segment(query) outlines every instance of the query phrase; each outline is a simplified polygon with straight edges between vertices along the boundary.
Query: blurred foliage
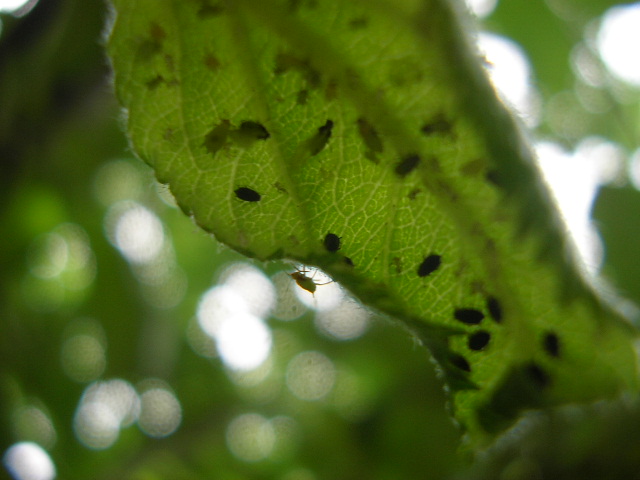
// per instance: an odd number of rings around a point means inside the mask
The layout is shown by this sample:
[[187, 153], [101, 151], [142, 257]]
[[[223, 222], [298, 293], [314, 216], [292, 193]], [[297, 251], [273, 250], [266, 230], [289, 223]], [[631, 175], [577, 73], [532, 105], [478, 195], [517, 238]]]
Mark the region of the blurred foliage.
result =
[[[60, 479], [276, 478], [286, 480], [386, 478], [446, 478], [467, 465], [467, 458], [457, 453], [458, 435], [447, 416], [441, 385], [423, 350], [416, 347], [409, 335], [385, 319], [374, 319], [363, 337], [340, 342], [318, 332], [311, 311], [292, 323], [269, 319], [274, 332], [275, 355], [267, 389], [244, 386], [214, 357], [204, 357], [192, 335], [198, 303], [229, 263], [247, 260], [217, 245], [178, 210], [150, 173], [128, 150], [100, 41], [107, 13], [103, 3], [96, 0], [43, 0], [24, 19], [3, 15], [0, 36], [0, 134], [2, 235], [0, 289], [0, 452], [4, 452], [17, 441], [34, 441], [51, 455]], [[574, 8], [568, 17], [557, 17], [544, 2], [504, 0], [486, 23], [490, 28], [512, 36], [528, 50], [545, 102], [562, 93], [574, 95], [575, 81], [567, 55], [581, 38], [581, 30], [611, 3], [580, 0], [547, 2]], [[109, 439], [81, 440], [73, 426], [84, 394], [93, 382], [123, 379], [140, 394], [157, 388], [174, 394], [182, 408], [179, 428], [166, 438], [155, 438], [139, 424], [124, 426], [108, 448], [87, 447]], [[110, 220], [123, 202], [133, 202], [158, 216], [172, 253], [167, 256], [171, 272], [164, 282], [153, 282], [114, 247]], [[344, 406], [331, 396], [319, 401], [301, 401], [285, 388], [285, 365], [301, 351], [322, 351], [343, 373], [343, 379], [355, 379], [357, 402]], [[588, 128], [579, 131], [555, 130], [553, 121], [542, 124], [541, 132], [570, 146], [583, 135], [599, 133], [631, 150], [638, 144], [625, 126], [636, 125], [637, 100], [620, 105], [604, 89], [612, 107], [598, 114], [582, 110], [578, 101], [572, 103], [575, 115], [588, 118]], [[254, 412], [269, 420], [277, 440], [268, 458], [245, 462], [230, 450], [226, 433], [235, 419]], [[601, 462], [634, 464], [638, 436], [627, 416], [604, 424], [613, 426]], [[534, 431], [526, 462], [510, 467], [502, 478], [531, 478], [531, 472], [552, 471], [544, 467], [552, 451], [538, 446], [546, 434]], [[506, 453], [498, 452], [482, 478], [496, 478], [522, 443], [515, 432]], [[598, 420], [620, 412], [600, 411], [582, 428], [587, 439], [600, 439]], [[631, 478], [626, 476], [600, 476], [598, 469], [579, 469], [565, 477], [539, 475], [532, 478]], [[634, 212], [636, 201], [623, 201], [598, 218], [606, 226], [627, 208]], [[631, 292], [639, 272], [613, 273], [622, 292]], [[550, 435], [557, 439], [573, 429], [551, 416]], [[595, 442], [592, 449], [578, 446], [578, 459], [604, 451]], [[633, 256], [634, 238], [621, 239]], [[269, 275], [289, 266], [268, 265]], [[557, 450], [552, 462], [565, 462]], [[631, 467], [617, 470], [627, 475]], [[608, 271], [617, 272], [615, 261]]]
[[606, 267], [603, 273], [609, 277], [622, 295], [640, 304], [640, 258], [638, 254], [638, 239], [640, 239], [640, 192], [631, 186], [621, 187], [607, 186], [600, 190], [593, 213], [594, 220], [599, 223], [599, 228], [606, 246]]
[[569, 480], [578, 478], [601, 479], [639, 479], [637, 430], [640, 425], [639, 403], [629, 398], [622, 398], [609, 404], [598, 404], [582, 408], [570, 406], [550, 411], [543, 415], [533, 414], [522, 422], [517, 442], [508, 437], [493, 447], [483, 459], [476, 464], [467, 478], [474, 480], [495, 479], [496, 472], [501, 472], [501, 478], [516, 479], [539, 479]]

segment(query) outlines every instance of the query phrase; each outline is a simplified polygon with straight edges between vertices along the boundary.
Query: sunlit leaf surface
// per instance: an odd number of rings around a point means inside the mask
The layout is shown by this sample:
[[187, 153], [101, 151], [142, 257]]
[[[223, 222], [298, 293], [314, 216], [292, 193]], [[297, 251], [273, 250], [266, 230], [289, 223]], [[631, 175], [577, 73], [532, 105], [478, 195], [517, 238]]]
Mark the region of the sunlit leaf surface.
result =
[[454, 415], [477, 441], [510, 425], [523, 409], [595, 398], [635, 386], [635, 360], [627, 328], [594, 298], [573, 267], [554, 214], [546, 199], [514, 122], [496, 99], [480, 69], [481, 60], [469, 52], [446, 2], [417, 0], [352, 2], [252, 0], [224, 1], [117, 0], [109, 48], [116, 74], [116, 90], [127, 111], [129, 133], [138, 155], [154, 167], [159, 181], [168, 183], [182, 209], [219, 240], [248, 255], [263, 260], [284, 258], [320, 267], [370, 306], [406, 322], [429, 348], [442, 369], [453, 399]]

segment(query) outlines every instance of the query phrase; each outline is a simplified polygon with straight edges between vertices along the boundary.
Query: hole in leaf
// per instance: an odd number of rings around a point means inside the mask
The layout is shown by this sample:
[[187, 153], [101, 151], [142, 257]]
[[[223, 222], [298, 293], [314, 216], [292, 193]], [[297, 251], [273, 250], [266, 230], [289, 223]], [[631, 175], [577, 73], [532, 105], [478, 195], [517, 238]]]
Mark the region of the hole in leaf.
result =
[[244, 121], [237, 130], [233, 132], [233, 138], [242, 146], [246, 148], [258, 140], [264, 140], [269, 139], [270, 135], [266, 128], [260, 123], [252, 121]]
[[281, 193], [287, 194], [288, 192], [287, 190], [280, 182], [276, 181], [273, 185], [276, 190], [277, 190]]
[[328, 82], [325, 89], [325, 99], [328, 101], [334, 100], [337, 98], [338, 88], [338, 83], [336, 80], [332, 79], [328, 81]]
[[307, 146], [310, 152], [311, 156], [315, 156], [323, 150], [327, 144], [332, 134], [332, 130], [334, 124], [332, 120], [327, 120], [325, 124], [318, 128], [318, 132], [312, 138], [307, 141]]
[[402, 272], [402, 261], [400, 257], [393, 257], [392, 260], [392, 262], [395, 268], [395, 270], [397, 274], [401, 274]]
[[491, 338], [491, 336], [488, 332], [484, 331], [479, 331], [469, 336], [468, 341], [468, 346], [471, 350], [480, 351], [484, 349], [488, 344]]
[[310, 9], [314, 9], [318, 6], [316, 0], [288, 0], [287, 5], [290, 13], [295, 13], [303, 7]]
[[383, 145], [376, 131], [372, 125], [367, 122], [364, 118], [359, 118], [357, 121], [358, 131], [365, 145], [371, 152], [376, 153], [383, 153]]
[[301, 0], [289, 0], [288, 3], [288, 8], [291, 13], [295, 13], [297, 11], [301, 4]]
[[491, 317], [495, 322], [500, 323], [502, 322], [502, 309], [500, 304], [498, 300], [494, 297], [487, 297], [487, 309]]
[[416, 84], [420, 82], [424, 79], [424, 66], [422, 62], [413, 57], [404, 57], [387, 61], [388, 73], [388, 81], [394, 86], [400, 88], [405, 88]]
[[137, 49], [136, 54], [136, 58], [141, 61], [147, 61], [151, 59], [155, 55], [161, 51], [161, 44], [150, 40], [145, 40], [140, 43]]
[[331, 233], [327, 233], [324, 239], [323, 244], [326, 250], [332, 253], [336, 252], [340, 249], [341, 245], [341, 238], [335, 234]]
[[296, 104], [299, 105], [305, 105], [307, 102], [309, 93], [307, 89], [302, 89], [297, 93], [296, 100]]
[[145, 85], [148, 89], [153, 90], [155, 90], [161, 83], [165, 82], [165, 80], [161, 75], [157, 75], [157, 76], [146, 82]]
[[497, 170], [489, 170], [486, 174], [486, 178], [489, 182], [498, 187], [503, 187], [500, 176]]
[[487, 432], [496, 433], [508, 427], [518, 416], [522, 410], [541, 407], [545, 404], [544, 389], [552, 382], [550, 377], [537, 363], [529, 363], [507, 366], [503, 381], [499, 384], [486, 403], [478, 408], [478, 421]]
[[217, 57], [212, 54], [208, 54], [204, 56], [203, 62], [206, 67], [207, 68], [212, 71], [216, 71], [220, 68], [221, 64]]
[[556, 334], [552, 332], [545, 333], [543, 340], [543, 345], [544, 349], [550, 356], [555, 357], [559, 357], [560, 353], [560, 347], [559, 338]]
[[551, 380], [548, 374], [538, 365], [534, 363], [525, 366], [525, 373], [534, 384], [539, 388], [545, 388], [550, 384]]
[[396, 165], [395, 172], [400, 178], [404, 177], [413, 171], [418, 165], [420, 161], [420, 157], [416, 154], [412, 154], [405, 157]]
[[367, 17], [358, 17], [351, 19], [348, 24], [349, 28], [353, 30], [357, 30], [362, 29], [368, 26], [369, 21]]
[[420, 189], [413, 189], [407, 196], [407, 198], [410, 200], [415, 200], [415, 199], [420, 192]]
[[220, 1], [213, 2], [206, 0], [200, 0], [200, 7], [198, 11], [198, 16], [204, 19], [204, 18], [216, 16], [221, 15], [224, 11], [224, 7]]
[[276, 65], [274, 71], [275, 75], [280, 75], [290, 71], [295, 71], [300, 74], [307, 83], [310, 88], [317, 88], [320, 86], [321, 80], [320, 74], [310, 66], [308, 61], [300, 59], [293, 55], [285, 53], [280, 53], [276, 56], [275, 63]]
[[205, 137], [203, 145], [213, 156], [230, 142], [234, 142], [243, 148], [247, 148], [257, 141], [271, 138], [268, 130], [260, 123], [253, 121], [245, 121], [237, 128], [232, 128], [229, 121], [225, 119], [218, 125], [211, 130]]
[[452, 355], [449, 359], [450, 363], [457, 368], [466, 372], [470, 372], [471, 371], [471, 367], [468, 361], [461, 355]]
[[237, 197], [241, 200], [248, 202], [257, 202], [261, 200], [261, 195], [256, 191], [250, 188], [246, 187], [239, 187], [234, 192]]
[[365, 158], [366, 158], [376, 165], [379, 164], [379, 160], [374, 152], [370, 150], [366, 150], [364, 154]]
[[140, 42], [136, 51], [136, 59], [143, 61], [147, 61], [157, 54], [161, 52], [162, 48], [162, 43], [166, 37], [166, 32], [157, 22], [151, 22], [148, 32], [148, 38]]
[[475, 159], [468, 162], [461, 167], [460, 171], [463, 175], [468, 176], [475, 176], [480, 174], [484, 169], [486, 165], [486, 161], [480, 158], [479, 159]]
[[419, 277], [425, 277], [429, 275], [435, 271], [440, 267], [441, 263], [441, 256], [436, 254], [431, 254], [425, 258], [418, 268], [417, 273]]
[[167, 36], [165, 31], [157, 22], [151, 22], [149, 29], [149, 34], [152, 40], [160, 44]]
[[429, 136], [436, 134], [448, 134], [452, 133], [452, 126], [450, 122], [443, 116], [445, 115], [440, 114], [430, 121], [426, 123], [422, 126], [420, 130], [424, 135]]
[[345, 262], [348, 266], [353, 267], [354, 265], [353, 261], [348, 257], [345, 256], [344, 259]]
[[205, 137], [203, 145], [209, 152], [212, 155], [214, 155], [227, 144], [230, 128], [230, 124], [228, 120], [223, 120], [220, 124], [214, 127]]
[[484, 314], [480, 311], [475, 309], [465, 308], [456, 309], [454, 313], [454, 318], [459, 321], [466, 324], [471, 325], [475, 325], [480, 323], [484, 318]]

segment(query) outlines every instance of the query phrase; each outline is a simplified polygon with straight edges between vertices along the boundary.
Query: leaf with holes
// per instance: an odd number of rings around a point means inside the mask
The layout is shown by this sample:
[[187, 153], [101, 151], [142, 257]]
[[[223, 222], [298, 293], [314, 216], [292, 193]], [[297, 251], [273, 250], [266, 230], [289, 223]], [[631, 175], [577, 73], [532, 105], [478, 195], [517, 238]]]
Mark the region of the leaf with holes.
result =
[[494, 95], [446, 0], [368, 0], [345, 2], [314, 0], [137, 0], [114, 0], [115, 16], [109, 42], [118, 95], [128, 114], [128, 130], [137, 153], [156, 170], [159, 181], [169, 184], [182, 209], [219, 240], [245, 254], [263, 260], [287, 258], [321, 267], [368, 305], [396, 317], [414, 330], [438, 361], [451, 392], [454, 413], [473, 441], [481, 442], [510, 425], [524, 409], [598, 398], [637, 386], [630, 329], [598, 301], [574, 268], [555, 216], [516, 125]]

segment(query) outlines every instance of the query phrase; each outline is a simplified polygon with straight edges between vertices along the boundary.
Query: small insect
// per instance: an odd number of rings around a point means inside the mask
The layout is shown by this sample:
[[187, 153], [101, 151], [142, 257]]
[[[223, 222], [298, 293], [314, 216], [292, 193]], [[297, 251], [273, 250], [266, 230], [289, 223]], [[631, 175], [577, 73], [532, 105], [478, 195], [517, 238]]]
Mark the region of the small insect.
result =
[[455, 310], [454, 314], [454, 318], [459, 321], [468, 325], [476, 325], [480, 323], [484, 319], [484, 315], [481, 311], [471, 308], [460, 308]]
[[327, 233], [323, 241], [323, 244], [326, 250], [332, 253], [337, 252], [341, 247], [341, 237], [340, 237], [333, 233]]
[[440, 267], [441, 263], [441, 256], [436, 254], [431, 254], [426, 257], [420, 265], [417, 270], [418, 276], [425, 277], [436, 271]]
[[329, 284], [333, 282], [332, 280], [324, 283], [320, 283], [316, 282], [314, 278], [318, 271], [319, 270], [315, 270], [311, 276], [306, 275], [311, 271], [304, 269], [304, 266], [303, 269], [298, 269], [294, 272], [289, 274], [299, 287], [309, 292], [310, 292], [313, 296], [318, 286], [325, 285]]
[[249, 202], [257, 202], [261, 200], [261, 195], [256, 191], [250, 188], [246, 187], [239, 187], [234, 192], [237, 198], [244, 201]]

